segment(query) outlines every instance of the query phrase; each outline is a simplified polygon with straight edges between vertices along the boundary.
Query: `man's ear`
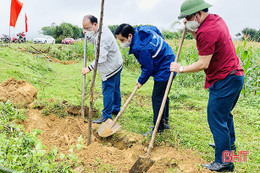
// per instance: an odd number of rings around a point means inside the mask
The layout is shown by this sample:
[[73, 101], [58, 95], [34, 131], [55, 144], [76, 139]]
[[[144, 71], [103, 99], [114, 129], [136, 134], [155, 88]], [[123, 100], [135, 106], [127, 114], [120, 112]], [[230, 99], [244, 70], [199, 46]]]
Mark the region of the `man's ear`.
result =
[[198, 13], [201, 18], [202, 15], [202, 11], [199, 11]]
[[132, 39], [133, 36], [130, 32], [128, 35], [128, 38]]

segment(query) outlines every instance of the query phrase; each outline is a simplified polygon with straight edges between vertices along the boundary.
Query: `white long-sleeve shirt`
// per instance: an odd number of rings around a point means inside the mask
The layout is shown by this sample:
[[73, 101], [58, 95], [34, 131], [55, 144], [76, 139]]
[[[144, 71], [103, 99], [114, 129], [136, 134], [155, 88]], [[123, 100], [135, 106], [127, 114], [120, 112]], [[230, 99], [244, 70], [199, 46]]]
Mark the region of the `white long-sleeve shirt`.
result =
[[[113, 76], [121, 70], [123, 66], [123, 60], [118, 45], [114, 36], [109, 28], [103, 25], [102, 30], [100, 46], [100, 51], [98, 63], [97, 68], [103, 81], [104, 81]], [[98, 30], [89, 40], [90, 43], [94, 44], [95, 50], [95, 56], [96, 54], [97, 46], [98, 34]], [[95, 60], [87, 67], [91, 70], [93, 70], [95, 65]]]

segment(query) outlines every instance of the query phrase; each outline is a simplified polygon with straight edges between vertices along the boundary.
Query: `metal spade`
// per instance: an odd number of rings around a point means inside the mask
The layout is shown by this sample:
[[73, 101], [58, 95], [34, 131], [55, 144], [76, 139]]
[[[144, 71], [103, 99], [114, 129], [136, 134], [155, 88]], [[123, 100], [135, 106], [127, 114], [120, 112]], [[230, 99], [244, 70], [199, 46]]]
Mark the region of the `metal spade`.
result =
[[117, 124], [118, 119], [120, 118], [126, 107], [129, 103], [135, 94], [138, 88], [138, 86], [136, 86], [134, 90], [126, 102], [123, 107], [120, 111], [116, 117], [114, 121], [108, 118], [99, 128], [98, 134], [102, 137], [106, 137], [110, 136], [116, 132], [121, 126], [118, 122]]

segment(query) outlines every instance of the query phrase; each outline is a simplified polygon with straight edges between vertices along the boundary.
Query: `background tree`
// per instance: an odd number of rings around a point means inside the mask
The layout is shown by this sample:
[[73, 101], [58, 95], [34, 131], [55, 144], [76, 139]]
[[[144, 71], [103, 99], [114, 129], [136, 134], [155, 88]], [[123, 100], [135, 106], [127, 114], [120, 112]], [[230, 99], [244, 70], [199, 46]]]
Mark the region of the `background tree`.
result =
[[116, 38], [115, 32], [116, 28], [120, 25], [108, 25], [108, 27], [111, 31]]
[[55, 23], [52, 23], [51, 26], [47, 26], [42, 28], [42, 32], [41, 33], [45, 35], [55, 36], [53, 35], [55, 35], [55, 31], [56, 25]]
[[176, 32], [176, 26], [182, 23], [180, 21], [176, 21], [172, 23], [169, 30], [173, 32]]
[[[169, 28], [170, 29], [165, 30], [167, 29], [162, 29], [162, 33], [165, 38], [168, 39], [180, 39], [182, 35], [183, 31], [183, 29], [177, 29], [177, 26], [181, 24], [181, 22], [180, 21], [176, 21], [174, 22], [173, 22]], [[193, 37], [191, 33], [190, 33], [188, 29], [187, 32], [185, 36], [185, 39], [189, 39], [189, 40], [193, 39]]]
[[75, 25], [73, 25], [69, 23], [63, 23], [58, 26], [54, 23], [52, 23], [51, 26], [49, 26], [43, 27], [41, 33], [45, 35], [50, 35], [54, 37], [56, 42], [59, 43], [60, 43], [62, 39], [69, 37], [73, 38], [75, 39], [84, 37], [83, 34], [82, 29]]
[[248, 38], [249, 41], [255, 41], [260, 42], [260, 29], [258, 30], [251, 28], [247, 28], [249, 27], [245, 28], [244, 28], [241, 33], [237, 33], [236, 35], [237, 37], [241, 37], [242, 41], [243, 40], [246, 38]]
[[[119, 25], [108, 25], [108, 27], [114, 35], [116, 39], [115, 31], [116, 29]], [[134, 25], [133, 27], [135, 28], [141, 26], [145, 26], [143, 25]], [[152, 25], [145, 25], [148, 26], [154, 26]]]

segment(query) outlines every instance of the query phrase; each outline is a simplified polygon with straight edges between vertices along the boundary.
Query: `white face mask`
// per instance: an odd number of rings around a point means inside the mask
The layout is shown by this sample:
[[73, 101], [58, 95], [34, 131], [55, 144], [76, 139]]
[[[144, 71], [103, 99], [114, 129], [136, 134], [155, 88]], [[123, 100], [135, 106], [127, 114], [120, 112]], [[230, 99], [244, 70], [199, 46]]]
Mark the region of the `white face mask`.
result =
[[126, 42], [120, 43], [120, 46], [123, 48], [128, 48], [126, 47], [130, 46], [131, 42], [127, 41]]
[[86, 30], [85, 33], [88, 39], [90, 39], [95, 33], [95, 31], [90, 31]]
[[187, 29], [192, 30], [190, 31], [196, 32], [198, 29], [200, 25], [200, 22], [199, 24], [196, 20], [195, 22], [196, 16], [195, 14], [195, 19], [192, 21], [187, 21], [186, 24]]

